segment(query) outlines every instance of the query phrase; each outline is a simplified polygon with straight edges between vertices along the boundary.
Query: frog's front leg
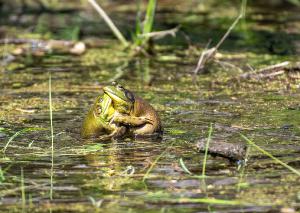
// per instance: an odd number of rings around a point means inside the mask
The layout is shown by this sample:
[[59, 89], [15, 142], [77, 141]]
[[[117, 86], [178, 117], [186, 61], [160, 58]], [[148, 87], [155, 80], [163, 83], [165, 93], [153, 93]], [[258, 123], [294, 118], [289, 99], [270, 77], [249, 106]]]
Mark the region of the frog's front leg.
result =
[[122, 114], [117, 114], [113, 119], [112, 118], [113, 122], [125, 124], [125, 125], [138, 126], [149, 123], [152, 124], [153, 124], [154, 121], [145, 117], [139, 117], [127, 115]]

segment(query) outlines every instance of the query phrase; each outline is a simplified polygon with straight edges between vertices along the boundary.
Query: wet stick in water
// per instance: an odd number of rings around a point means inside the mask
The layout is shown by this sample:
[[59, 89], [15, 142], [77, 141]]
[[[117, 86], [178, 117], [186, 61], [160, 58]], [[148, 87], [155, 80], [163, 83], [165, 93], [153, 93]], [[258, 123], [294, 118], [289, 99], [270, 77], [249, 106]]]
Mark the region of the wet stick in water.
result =
[[299, 171], [292, 167], [275, 157], [270, 153], [263, 149], [257, 145], [252, 141], [242, 134], [240, 134], [242, 138], [252, 146], [261, 152], [265, 155], [269, 157], [275, 161], [277, 163], [283, 166], [288, 169], [295, 174], [299, 176], [300, 176], [300, 171]]
[[49, 73], [49, 112], [50, 120], [51, 138], [51, 164], [50, 181], [50, 193], [49, 195], [51, 201], [53, 198], [53, 174], [54, 156], [54, 137], [53, 124], [52, 107], [52, 90], [51, 73]]

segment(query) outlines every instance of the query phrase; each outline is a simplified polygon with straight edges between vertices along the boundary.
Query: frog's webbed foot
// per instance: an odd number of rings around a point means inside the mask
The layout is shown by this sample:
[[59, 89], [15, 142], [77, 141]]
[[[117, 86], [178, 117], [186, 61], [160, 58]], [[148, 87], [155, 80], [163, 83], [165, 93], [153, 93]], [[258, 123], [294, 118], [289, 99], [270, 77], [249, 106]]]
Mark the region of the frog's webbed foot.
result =
[[100, 141], [106, 141], [111, 140], [111, 139], [110, 135], [104, 135], [97, 137], [97, 139], [95, 140]]
[[99, 136], [96, 138], [98, 142], [99, 141], [105, 141], [114, 140], [115, 138], [122, 137], [124, 134], [125, 136], [126, 131], [126, 127], [121, 127], [115, 130], [111, 133], [107, 135], [103, 135]]
[[122, 126], [121, 126], [117, 128], [112, 132], [112, 133], [108, 135], [110, 138], [115, 138], [123, 136], [126, 132], [126, 127]]

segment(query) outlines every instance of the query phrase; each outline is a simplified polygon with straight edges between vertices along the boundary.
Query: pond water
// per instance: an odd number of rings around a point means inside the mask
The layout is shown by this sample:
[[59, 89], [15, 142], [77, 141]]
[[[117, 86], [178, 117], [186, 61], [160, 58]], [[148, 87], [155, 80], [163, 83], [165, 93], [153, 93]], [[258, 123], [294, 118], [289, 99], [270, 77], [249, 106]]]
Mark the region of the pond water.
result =
[[[213, 11], [210, 15], [199, 13], [167, 12], [162, 4], [156, 19], [165, 21], [157, 26], [171, 26], [178, 22], [182, 24], [182, 32], [188, 34], [193, 45], [188, 47], [182, 35], [173, 40], [165, 39], [156, 46], [156, 55], [150, 58], [138, 57], [130, 59], [115, 40], [110, 40], [106, 27], [103, 31], [105, 39], [98, 40], [100, 48], [91, 47], [81, 56], [54, 54], [41, 58], [23, 58], [3, 66], [0, 72], [1, 85], [0, 104], [0, 132], [1, 150], [9, 142], [5, 152], [0, 154], [0, 211], [19, 212], [98, 212], [264, 212], [275, 212], [294, 209], [300, 210], [300, 177], [252, 147], [249, 151], [249, 160], [243, 169], [239, 169], [239, 164], [223, 158], [209, 155], [206, 164], [206, 178], [200, 178], [204, 155], [194, 150], [197, 140], [207, 138], [209, 126], [213, 125], [212, 140], [234, 143], [247, 143], [240, 137], [241, 133], [282, 161], [300, 172], [300, 129], [299, 80], [283, 76], [273, 79], [254, 81], [235, 81], [235, 77], [240, 74], [240, 70], [214, 64], [209, 67], [209, 72], [195, 76], [193, 72], [200, 53], [199, 46], [204, 47], [209, 38], [220, 38], [235, 17], [223, 19], [217, 16], [218, 11]], [[152, 104], [161, 116], [164, 129], [163, 140], [121, 139], [110, 141], [81, 140], [79, 133], [82, 120], [96, 97], [102, 92], [102, 87], [116, 80]], [[286, 26], [299, 28], [299, 17], [292, 9], [282, 15], [282, 22], [277, 23], [273, 13], [263, 14], [260, 7], [250, 7], [251, 14], [246, 31], [251, 32], [247, 38], [242, 26], [230, 37], [221, 52], [220, 59], [248, 71], [247, 65], [257, 68], [288, 60], [297, 61], [297, 44], [300, 34], [278, 30], [275, 34], [274, 28]], [[54, 152], [52, 165], [49, 107], [49, 81], [51, 77], [54, 137]], [[115, 11], [117, 21], [125, 17], [129, 12], [119, 5]], [[254, 45], [270, 35], [269, 44]], [[1, 53], [15, 46], [1, 45]], [[211, 31], [193, 28], [200, 23]], [[188, 174], [182, 167], [181, 159], [192, 174]], [[272, 24], [262, 24], [268, 18], [273, 20]], [[286, 39], [276, 42], [281, 35]], [[236, 10], [235, 6], [230, 5], [230, 10]], [[94, 20], [92, 25], [96, 26], [98, 20]], [[194, 40], [202, 35], [198, 43]], [[11, 34], [12, 30], [8, 25], [7, 29]]]

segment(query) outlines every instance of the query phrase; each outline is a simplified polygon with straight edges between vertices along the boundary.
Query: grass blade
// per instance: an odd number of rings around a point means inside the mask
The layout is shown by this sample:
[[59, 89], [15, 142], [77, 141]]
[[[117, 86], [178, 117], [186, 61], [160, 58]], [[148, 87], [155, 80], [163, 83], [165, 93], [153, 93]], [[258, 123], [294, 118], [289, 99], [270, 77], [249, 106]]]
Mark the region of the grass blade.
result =
[[185, 165], [182, 158], [181, 157], [179, 161], [182, 168], [185, 172], [191, 175], [192, 175], [192, 171], [191, 173], [189, 170]]
[[275, 157], [270, 153], [263, 149], [257, 145], [252, 141], [242, 134], [240, 134], [243, 139], [252, 146], [261, 152], [265, 155], [269, 157], [275, 161], [277, 163], [281, 165], [297, 175], [300, 176], [300, 171], [299, 171], [288, 165], [282, 161]]
[[52, 106], [52, 86], [51, 77], [51, 73], [49, 73], [49, 113], [50, 119], [51, 137], [51, 165], [50, 186], [50, 194], [49, 196], [51, 201], [53, 198], [53, 174], [54, 156], [54, 136], [53, 123]]
[[247, 0], [242, 0], [241, 13], [243, 18], [245, 18], [246, 14], [247, 2]]
[[22, 204], [22, 208], [24, 211], [26, 204], [25, 189], [24, 182], [24, 176], [23, 169], [21, 166], [21, 190]]
[[151, 165], [145, 174], [142, 180], [144, 183], [145, 181], [148, 177], [150, 173], [154, 167], [160, 159], [160, 158], [164, 156], [167, 151], [172, 147], [175, 142], [174, 140], [173, 144], [172, 142], [170, 146], [169, 146], [159, 155], [158, 156]]
[[12, 136], [11, 136], [2, 150], [3, 153], [5, 153], [10, 143], [18, 136], [24, 133], [38, 130], [44, 130], [44, 128], [25, 128], [17, 132]]
[[206, 166], [208, 151], [209, 145], [211, 138], [212, 132], [213, 130], [212, 123], [210, 123], [210, 127], [209, 129], [208, 136], [205, 149], [205, 153], [203, 162], [202, 173], [203, 178], [205, 175]]
[[136, 22], [136, 27], [135, 31], [136, 29], [135, 35], [138, 35], [142, 33], [142, 28], [141, 13], [141, 0], [137, 0], [136, 5], [137, 9]]
[[144, 22], [143, 33], [143, 34], [150, 33], [152, 29], [154, 20], [156, 5], [156, 0], [149, 0], [148, 2], [146, 14]]

